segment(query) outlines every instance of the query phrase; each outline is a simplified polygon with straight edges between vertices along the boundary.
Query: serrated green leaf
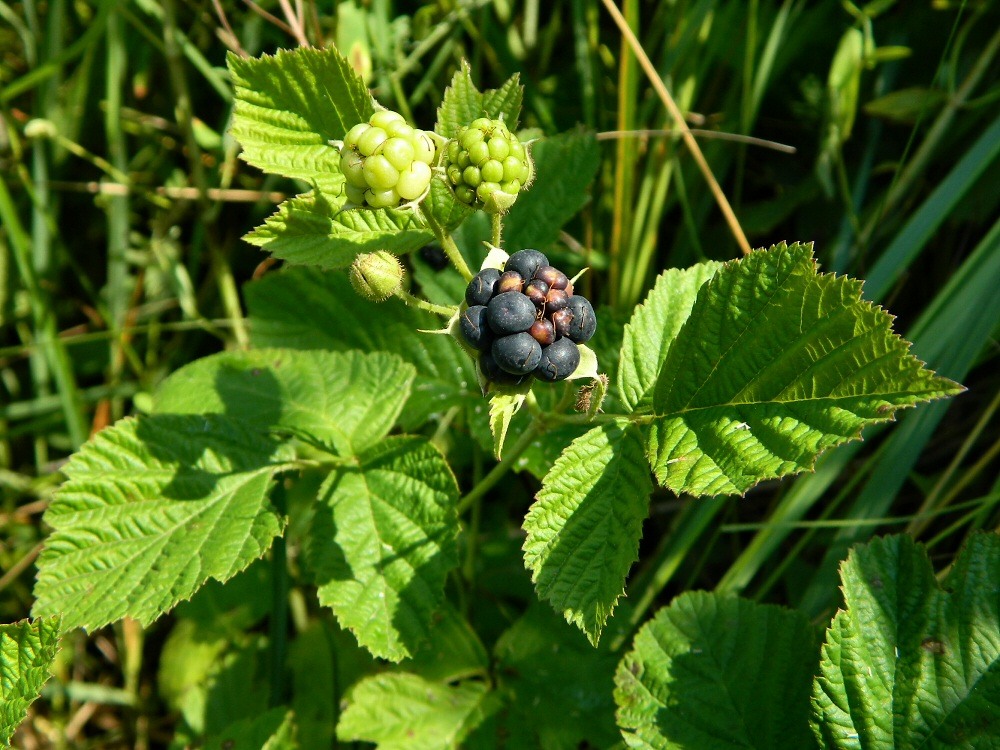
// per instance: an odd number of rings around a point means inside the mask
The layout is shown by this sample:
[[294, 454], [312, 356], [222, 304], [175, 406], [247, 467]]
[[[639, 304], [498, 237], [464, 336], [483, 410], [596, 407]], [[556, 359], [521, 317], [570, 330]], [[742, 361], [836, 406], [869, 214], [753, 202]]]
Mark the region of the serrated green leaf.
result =
[[365, 83], [354, 71], [348, 61], [333, 48], [324, 49], [300, 48], [293, 51], [281, 50], [277, 54], [244, 59], [230, 52], [227, 60], [235, 88], [235, 101], [232, 134], [243, 147], [242, 159], [266, 172], [304, 180], [317, 185], [324, 192], [331, 195], [339, 194], [344, 181], [339, 165], [339, 150], [329, 143], [342, 138], [356, 124], [367, 120], [374, 111], [374, 103]]
[[499, 460], [502, 456], [503, 449], [510, 424], [521, 408], [532, 385], [532, 379], [531, 378], [516, 386], [494, 386], [495, 391], [489, 398], [489, 424], [492, 437], [492, 447], [494, 456]]
[[478, 90], [472, 80], [470, 67], [467, 61], [463, 60], [459, 70], [455, 72], [438, 109], [435, 131], [446, 138], [455, 138], [460, 130], [470, 124], [474, 119], [484, 116], [483, 107], [483, 96]]
[[357, 466], [346, 466], [331, 473], [320, 493], [307, 547], [307, 559], [316, 579], [320, 603], [331, 607], [341, 625], [351, 630], [361, 644], [378, 657], [398, 661], [411, 655], [428, 636], [434, 613], [443, 603], [445, 576], [457, 563], [456, 537], [458, 529], [456, 508], [458, 492], [454, 477], [440, 453], [422, 437], [390, 437], [358, 457]]
[[429, 681], [413, 674], [395, 673], [376, 675], [363, 680], [353, 688], [346, 708], [341, 715], [337, 730], [340, 741], [365, 741], [375, 743], [379, 750], [446, 750], [459, 747], [463, 739], [484, 718], [500, 705], [485, 683], [468, 681], [452, 685]]
[[546, 599], [572, 623], [581, 628], [595, 645], [618, 599], [624, 592], [625, 577], [633, 562], [637, 560], [642, 523], [648, 513], [648, 502], [652, 487], [639, 430], [624, 419], [596, 427], [573, 441], [546, 476], [541, 488], [523, 523], [527, 536], [524, 544], [525, 562], [532, 575], [539, 597]]
[[207, 739], [204, 744], [204, 748], [224, 748], [228, 750], [297, 750], [300, 744], [296, 741], [294, 715], [284, 707], [276, 707], [260, 715], [242, 720]]
[[487, 90], [483, 96], [483, 109], [487, 116], [493, 119], [503, 119], [509, 130], [514, 133], [518, 129], [523, 96], [523, 87], [520, 83], [519, 73], [514, 73], [499, 89]]
[[542, 139], [529, 148], [534, 163], [535, 179], [528, 189], [520, 193], [514, 205], [506, 215], [504, 223], [504, 245], [509, 248], [546, 248], [555, 243], [563, 226], [587, 203], [589, 187], [595, 176], [600, 162], [599, 148], [594, 134], [581, 131], [573, 131]]
[[652, 391], [671, 345], [689, 315], [701, 286], [713, 276], [723, 264], [709, 260], [684, 270], [670, 269], [661, 274], [644, 302], [637, 306], [624, 331], [616, 382], [619, 395], [626, 409], [631, 411], [651, 401]]
[[704, 592], [688, 592], [676, 598], [669, 607], [663, 609], [637, 633], [632, 651], [626, 655], [617, 669], [615, 694], [618, 724], [629, 747], [662, 749], [703, 748], [758, 748], [762, 750], [805, 750], [815, 746], [808, 727], [808, 688], [817, 660], [817, 637], [807, 618], [797, 611]]
[[669, 351], [654, 389], [653, 410], [657, 417], [650, 426], [647, 451], [658, 480], [670, 490], [698, 495], [740, 494], [761, 480], [809, 470], [820, 452], [858, 437], [863, 426], [892, 419], [894, 410], [960, 392], [962, 387], [927, 370], [909, 352], [909, 344], [891, 332], [891, 318], [884, 310], [860, 299], [861, 281], [817, 273], [810, 246], [782, 244], [725, 264], [699, 291], [694, 306]]
[[813, 729], [824, 748], [996, 748], [1000, 739], [1000, 537], [996, 533], [980, 533], [970, 536], [947, 577], [939, 585], [924, 549], [907, 536], [888, 537], [854, 548], [840, 570], [846, 609], [837, 613], [828, 631], [813, 692]]
[[251, 337], [255, 346], [305, 349], [380, 351], [393, 353], [417, 367], [412, 396], [407, 402], [402, 415], [404, 429], [415, 429], [432, 415], [442, 413], [452, 406], [481, 401], [482, 396], [476, 378], [474, 363], [449, 337], [417, 332], [441, 327], [441, 319], [392, 299], [377, 305], [360, 300], [343, 274], [293, 266], [248, 285], [245, 292], [251, 317]]
[[243, 237], [245, 241], [291, 263], [333, 269], [344, 268], [350, 265], [358, 254], [378, 250], [402, 254], [421, 247], [435, 237], [418, 214], [412, 210], [352, 208], [344, 210], [340, 204], [332, 204], [322, 195], [314, 191], [283, 201], [276, 213], [266, 219], [265, 223]]
[[14, 732], [24, 719], [32, 702], [37, 699], [42, 687], [49, 677], [51, 665], [57, 654], [61, 629], [58, 617], [49, 617], [0, 625], [0, 746], [7, 747]]
[[523, 92], [518, 73], [511, 77], [498, 89], [479, 92], [472, 80], [470, 65], [463, 59], [460, 69], [455, 73], [438, 109], [435, 131], [446, 138], [455, 138], [461, 129], [477, 118], [486, 117], [493, 119], [504, 119], [510, 130], [515, 131], [519, 121]]
[[173, 373], [158, 389], [155, 398], [155, 413], [195, 414], [220, 413], [260, 431], [277, 431], [295, 435], [306, 441], [346, 456], [354, 455], [372, 446], [389, 433], [409, 396], [415, 373], [413, 366], [388, 353], [301, 351], [287, 349], [225, 352], [198, 360]]
[[124, 420], [99, 433], [75, 454], [63, 470], [67, 477], [43, 518], [54, 530], [40, 556], [34, 611], [39, 615], [62, 613], [64, 628], [83, 627], [93, 629], [130, 615], [147, 625], [183, 599], [187, 599], [210, 578], [225, 581], [264, 554], [284, 523], [266, 500], [273, 474], [292, 456], [287, 448], [224, 416], [159, 415]]

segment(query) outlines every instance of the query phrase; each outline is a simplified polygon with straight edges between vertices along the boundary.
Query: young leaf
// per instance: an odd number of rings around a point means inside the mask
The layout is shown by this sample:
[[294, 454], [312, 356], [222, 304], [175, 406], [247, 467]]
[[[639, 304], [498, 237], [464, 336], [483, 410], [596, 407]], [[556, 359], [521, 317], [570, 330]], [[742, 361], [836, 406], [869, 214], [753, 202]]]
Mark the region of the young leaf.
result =
[[155, 404], [155, 413], [197, 414], [220, 413], [260, 431], [272, 430], [293, 434], [306, 441], [346, 456], [360, 453], [385, 437], [393, 426], [410, 394], [415, 369], [395, 356], [381, 352], [368, 354], [355, 351], [342, 353], [272, 349], [226, 352], [197, 360], [172, 374], [157, 390]]
[[498, 707], [498, 702], [485, 683], [465, 681], [452, 686], [426, 680], [414, 674], [402, 673], [387, 673], [366, 678], [356, 685], [350, 693], [348, 705], [341, 715], [337, 730], [340, 741], [365, 741], [375, 743], [378, 750], [446, 750], [459, 747], [469, 732]]
[[617, 375], [617, 386], [620, 397], [627, 410], [631, 411], [651, 401], [653, 389], [670, 346], [690, 314], [697, 294], [702, 285], [710, 279], [723, 264], [709, 260], [684, 270], [670, 269], [661, 274], [644, 302], [636, 307], [631, 319], [625, 327]]
[[24, 719], [31, 704], [38, 696], [42, 687], [49, 677], [51, 665], [58, 650], [60, 625], [58, 616], [0, 625], [0, 746], [6, 747], [14, 732]]
[[616, 675], [617, 721], [629, 746], [655, 748], [758, 748], [762, 750], [802, 750], [815, 746], [808, 724], [808, 688], [818, 656], [816, 635], [805, 615], [780, 607], [704, 592], [689, 592], [677, 597], [669, 607], [663, 609], [637, 633], [633, 650], [622, 659]]
[[906, 535], [888, 537], [854, 548], [840, 569], [846, 609], [837, 613], [828, 631], [813, 692], [813, 729], [824, 748], [896, 747], [901, 748], [936, 747], [994, 748], [1000, 733], [1000, 560], [1000, 536], [990, 532], [971, 535], [946, 578], [939, 585], [925, 551]]
[[509, 427], [512, 421], [522, 407], [532, 384], [531, 378], [516, 386], [504, 386], [490, 396], [489, 405], [489, 425], [493, 440], [492, 446], [495, 457], [500, 460]]
[[242, 159], [264, 171], [314, 183], [326, 194], [339, 195], [344, 181], [339, 165], [339, 150], [329, 143], [342, 138], [356, 124], [367, 120], [374, 111], [374, 103], [365, 83], [353, 70], [349, 62], [332, 47], [324, 49], [304, 48], [244, 59], [230, 52], [227, 60], [235, 88], [235, 106], [231, 132], [243, 148]]
[[639, 430], [622, 419], [596, 427], [574, 441], [557, 461], [543, 482], [542, 488], [523, 523], [527, 536], [524, 545], [526, 566], [531, 570], [539, 597], [549, 599], [557, 611], [583, 630], [596, 646], [606, 621], [623, 592], [626, 573], [637, 558], [642, 523], [648, 513], [648, 501], [652, 487]]
[[472, 80], [470, 65], [463, 60], [459, 71], [455, 73], [438, 110], [438, 121], [434, 131], [447, 138], [455, 138], [461, 129], [477, 118], [486, 117], [493, 119], [504, 119], [509, 129], [516, 130], [519, 119], [523, 91], [517, 74], [504, 83], [500, 89], [488, 91], [484, 94], [479, 92]]
[[340, 205], [331, 204], [320, 192], [313, 191], [282, 202], [276, 213], [267, 218], [264, 223], [243, 237], [245, 241], [291, 263], [334, 269], [348, 267], [359, 253], [384, 250], [399, 254], [409, 252], [429, 242], [434, 236], [416, 212], [399, 209], [377, 209], [358, 208], [346, 210]]
[[861, 282], [816, 271], [810, 246], [782, 244], [726, 264], [699, 290], [694, 306], [669, 351], [653, 390], [653, 420], [646, 449], [659, 482], [674, 491], [700, 495], [740, 494], [762, 480], [811, 469], [819, 452], [859, 437], [864, 425], [891, 420], [896, 409], [960, 392], [962, 387], [927, 370], [908, 351], [910, 344], [892, 333], [890, 315], [860, 298]]
[[187, 599], [210, 578], [225, 581], [263, 555], [284, 524], [266, 500], [273, 475], [291, 456], [287, 448], [224, 416], [159, 415], [122, 421], [99, 433], [74, 455], [63, 470], [68, 478], [45, 513], [44, 521], [54, 529], [39, 559], [34, 612], [39, 615], [62, 613], [64, 629], [83, 627], [93, 629], [130, 615], [147, 625], [183, 599]]
[[424, 423], [431, 415], [440, 414], [455, 405], [482, 401], [473, 362], [449, 337], [416, 332], [440, 327], [441, 319], [407, 305], [396, 298], [376, 305], [360, 300], [343, 274], [293, 266], [246, 286], [247, 303], [251, 316], [251, 337], [255, 346], [312, 349], [383, 351], [395, 354], [416, 367], [417, 373], [413, 386], [413, 397], [408, 400], [402, 415], [404, 429], [413, 429]]
[[321, 491], [307, 547], [307, 559], [316, 579], [320, 603], [331, 607], [341, 625], [351, 630], [361, 644], [380, 657], [397, 661], [414, 654], [417, 647], [428, 638], [433, 614], [443, 603], [445, 576], [457, 563], [456, 537], [458, 528], [455, 506], [459, 497], [454, 478], [440, 453], [422, 437], [389, 437], [357, 458], [357, 466], [346, 466], [331, 473]]
[[535, 179], [529, 189], [519, 194], [517, 201], [507, 214], [504, 223], [504, 245], [509, 248], [546, 248], [558, 239], [560, 229], [587, 203], [589, 187], [597, 172], [600, 161], [600, 153], [594, 134], [581, 131], [573, 131], [542, 139], [531, 147], [530, 153], [535, 165]]

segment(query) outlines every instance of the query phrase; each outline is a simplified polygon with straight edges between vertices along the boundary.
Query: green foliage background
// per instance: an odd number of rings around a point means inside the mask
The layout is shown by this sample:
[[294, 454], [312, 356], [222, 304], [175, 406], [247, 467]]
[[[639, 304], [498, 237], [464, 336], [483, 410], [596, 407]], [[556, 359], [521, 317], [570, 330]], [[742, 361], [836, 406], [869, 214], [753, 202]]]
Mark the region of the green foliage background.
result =
[[[129, 437], [145, 424], [186, 436], [189, 455], [150, 458], [189, 465], [194, 483], [215, 470], [230, 482], [200, 508], [178, 496], [171, 512], [245, 514], [251, 547], [212, 546], [211, 569], [168, 602], [186, 598], [205, 577], [243, 568], [281, 528], [265, 492], [287, 458], [221, 395], [218, 410], [184, 402], [191, 383], [217, 377], [210, 354], [238, 346], [288, 347], [332, 389], [338, 372], [369, 366], [418, 399], [358, 401], [357, 420], [325, 420], [301, 382], [250, 384], [242, 395], [304, 405], [276, 419], [305, 442], [357, 457], [394, 492], [400, 463], [426, 465], [426, 498], [450, 497], [491, 470], [490, 441], [470, 362], [445, 338], [414, 336], [434, 319], [394, 301], [373, 309], [327, 272], [302, 268], [279, 274], [241, 236], [273, 214], [279, 200], [310, 189], [311, 171], [265, 177], [272, 131], [230, 132], [234, 89], [256, 89], [250, 73], [228, 80], [226, 53], [269, 53], [304, 42], [341, 48], [381, 102], [429, 129], [444, 91], [465, 59], [481, 91], [518, 74], [525, 89], [520, 125], [540, 136], [535, 158], [564, 166], [571, 180], [543, 174], [534, 188], [554, 205], [513, 210], [504, 237], [508, 247], [540, 246], [569, 271], [589, 267], [583, 291], [601, 307], [601, 368], [639, 381], [611, 411], [668, 410], [675, 394], [655, 384], [662, 361], [617, 356], [619, 339], [647, 341], [672, 317], [657, 305], [622, 329], [649, 291], [686, 312], [694, 300], [683, 268], [739, 256], [710, 194], [631, 55], [597, 1], [343, 2], [331, 7], [306, 3], [301, 28], [274, 23], [243, 4], [136, 0], [125, 3], [0, 3], [0, 620], [15, 624], [30, 613], [40, 542], [55, 530], [54, 545], [88, 512], [87, 483], [94, 474], [131, 487], [146, 482], [103, 454], [100, 439], [66, 465], [89, 434], [128, 414], [190, 413], [170, 424], [140, 416], [101, 438], [141, 451]], [[938, 590], [928, 562], [905, 541], [887, 541], [848, 556], [850, 545], [900, 530], [925, 543], [937, 570], [952, 562], [964, 540], [988, 560], [997, 554], [970, 532], [999, 526], [997, 329], [1000, 318], [1000, 109], [997, 104], [1000, 10], [995, 2], [642, 2], [625, 0], [621, 10], [700, 135], [702, 147], [753, 246], [811, 239], [822, 270], [865, 279], [864, 297], [892, 309], [896, 327], [930, 368], [969, 387], [960, 398], [923, 407], [821, 458], [814, 473], [755, 489], [745, 500], [699, 498], [653, 489], [646, 473], [625, 474], [632, 498], [652, 493], [643, 531], [622, 530], [638, 563], [596, 650], [534, 591], [598, 631], [619, 593], [613, 576], [580, 602], [529, 523], [526, 572], [518, 532], [533, 496], [539, 529], [554, 505], [551, 482], [540, 482], [563, 446], [622, 463], [643, 451], [640, 437], [611, 423], [592, 433], [568, 424], [529, 449], [468, 522], [483, 541], [470, 552], [455, 540], [434, 540], [439, 556], [460, 561], [469, 587], [453, 591], [428, 640], [417, 624], [367, 646], [404, 664], [359, 683], [377, 665], [320, 605], [361, 612], [364, 593], [343, 582], [337, 559], [323, 562], [326, 582], [303, 578], [310, 530], [330, 521], [302, 512], [303, 526], [286, 528], [291, 575], [288, 679], [299, 746], [328, 746], [339, 719], [342, 738], [407, 744], [406, 727], [475, 747], [505, 735], [510, 747], [614, 746], [613, 716], [636, 737], [697, 741], [658, 722], [656, 670], [684, 638], [684, 623], [726, 631], [692, 603], [714, 590], [720, 618], [774, 618], [771, 644], [738, 644], [747, 654], [812, 643], [808, 620], [837, 626], [823, 653], [849, 672], [857, 593], [870, 569], [901, 571], [928, 609], [947, 611], [967, 556]], [[20, 732], [37, 746], [162, 747], [176, 737], [240, 738], [248, 746], [291, 747], [292, 719], [269, 704], [275, 654], [265, 635], [273, 574], [259, 563], [225, 586], [215, 583], [147, 628], [162, 600], [130, 620], [65, 638], [56, 657], [47, 620], [3, 631], [18, 648], [52, 657], [55, 677]], [[345, 263], [286, 241], [298, 231], [369, 232], [307, 196], [304, 224], [257, 229], [247, 240], [286, 261]], [[387, 216], [397, 251], [408, 250], [413, 282], [443, 305], [462, 284], [420, 249], [432, 236], [423, 226], [395, 234], [406, 216]], [[811, 698], [820, 715], [878, 741], [886, 727], [847, 727], [834, 673], [825, 668]], [[903, 705], [923, 684], [920, 663], [938, 653], [912, 632], [908, 678], [893, 691]], [[298, 487], [281, 500], [294, 511], [339, 490], [330, 484]], [[47, 528], [39, 517], [62, 482], [77, 505]], [[456, 232], [470, 263], [490, 228], [477, 217]], [[409, 612], [435, 609], [399, 575], [395, 591]], [[401, 706], [399, 726], [363, 713], [390, 698]], [[774, 728], [763, 724], [730, 741], [774, 746]], [[793, 618], [748, 608], [736, 595], [800, 610]], [[884, 684], [853, 686], [863, 705], [885, 705]], [[956, 744], [974, 735], [958, 709], [944, 725]], [[794, 155], [719, 134], [749, 135], [795, 147]], [[368, 106], [360, 89], [336, 104], [353, 117]], [[285, 94], [308, 122], [310, 92], [290, 88]], [[388, 351], [385, 362], [353, 361], [349, 349]], [[329, 143], [302, 142], [310, 160], [330, 157]], [[719, 680], [761, 671], [749, 656]], [[989, 632], [948, 642], [984, 651]], [[428, 691], [453, 710], [424, 716]], [[248, 370], [272, 361], [264, 350], [243, 354]], [[652, 676], [645, 682], [618, 664], [624, 655]], [[413, 436], [382, 439], [397, 418]], [[24, 707], [4, 704], [4, 733]], [[340, 700], [354, 684], [357, 700], [338, 717]], [[144, 591], [142, 571], [134, 568], [127, 589]], [[205, 419], [217, 424], [203, 445], [196, 438]], [[917, 745], [926, 730], [913, 721], [907, 741]], [[93, 590], [51, 593], [87, 601]], [[825, 732], [799, 723], [796, 738]], [[106, 624], [104, 615], [62, 626]], [[963, 621], [942, 615], [942, 633]], [[788, 663], [788, 680], [810, 684]], [[675, 603], [634, 634], [659, 606]], [[169, 391], [151, 394], [178, 369]], [[378, 506], [376, 491], [355, 512]], [[618, 487], [598, 495], [610, 508]], [[444, 579], [431, 563], [420, 576]]]

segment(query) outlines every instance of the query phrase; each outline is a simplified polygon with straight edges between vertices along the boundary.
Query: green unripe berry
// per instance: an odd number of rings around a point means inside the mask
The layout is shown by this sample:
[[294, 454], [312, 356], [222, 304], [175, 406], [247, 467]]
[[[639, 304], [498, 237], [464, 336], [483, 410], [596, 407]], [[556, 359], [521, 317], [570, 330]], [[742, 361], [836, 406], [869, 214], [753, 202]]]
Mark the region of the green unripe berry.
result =
[[485, 137], [483, 131], [471, 127], [463, 132], [459, 138], [460, 143], [462, 148], [467, 151], [472, 148], [475, 144], [483, 141]]
[[474, 165], [479, 166], [489, 159], [489, 146], [484, 142], [480, 141], [472, 146], [468, 151], [469, 155], [470, 163]]
[[470, 187], [477, 188], [482, 181], [481, 172], [477, 167], [469, 166], [462, 171], [462, 181]]
[[495, 182], [482, 182], [476, 189], [476, 194], [478, 199], [485, 204], [489, 202], [494, 192], [498, 191], [500, 188], [499, 184]]
[[374, 191], [383, 191], [392, 188], [397, 182], [399, 178], [399, 172], [386, 157], [380, 154], [376, 154], [368, 157], [364, 162], [363, 173], [368, 186]]
[[519, 141], [515, 140], [510, 143], [510, 155], [516, 158], [520, 161], [524, 161], [526, 154], [525, 147]]
[[362, 206], [365, 202], [365, 198], [366, 188], [362, 188], [348, 183], [346, 186], [346, 193], [348, 201], [352, 204]]
[[517, 179], [506, 182], [503, 182], [499, 185], [502, 191], [510, 195], [516, 195], [520, 192], [521, 184]]
[[503, 169], [503, 181], [509, 181], [515, 179], [520, 179], [524, 166], [522, 161], [513, 156], [509, 156], [502, 161]]
[[457, 160], [455, 163], [462, 169], [470, 166], [471, 162], [467, 151], [461, 151]]
[[401, 172], [395, 188], [400, 197], [405, 200], [415, 200], [421, 196], [429, 185], [432, 176], [431, 167], [421, 161], [414, 161], [409, 167]]
[[450, 181], [453, 186], [458, 185], [462, 178], [462, 170], [456, 164], [452, 164], [447, 169], [447, 175]]
[[402, 115], [392, 110], [378, 110], [371, 115], [369, 119], [369, 124], [375, 127], [381, 128], [385, 131], [392, 123], [405, 121]]
[[455, 188], [455, 194], [457, 199], [466, 204], [472, 204], [476, 197], [476, 193], [472, 188], [465, 184], [461, 184]]
[[479, 130], [488, 133], [492, 131], [496, 124], [496, 121], [484, 117], [482, 118], [478, 118], [472, 122], [469, 126], [470, 129]]
[[412, 144], [406, 139], [399, 137], [391, 137], [382, 144], [380, 153], [397, 171], [401, 171], [405, 169], [413, 162], [415, 155], [415, 150]]
[[398, 206], [400, 196], [396, 190], [392, 188], [376, 191], [370, 188], [365, 193], [365, 200], [372, 208], [388, 208]]
[[360, 155], [353, 151], [345, 149], [344, 154], [341, 158], [340, 165], [341, 170], [345, 176], [348, 184], [363, 189], [368, 187], [363, 172], [363, 167], [364, 161]]
[[498, 161], [493, 159], [489, 159], [481, 166], [480, 170], [483, 181], [494, 182], [500, 182], [504, 176], [504, 170], [502, 164]]
[[431, 165], [434, 161], [436, 150], [435, 143], [427, 133], [423, 131], [416, 131], [415, 135], [411, 142], [414, 146], [415, 150], [415, 160]]
[[453, 140], [449, 142], [446, 153], [448, 160], [453, 163], [457, 161], [461, 148], [461, 147], [458, 141]]
[[350, 147], [356, 147], [358, 141], [362, 134], [371, 127], [368, 123], [359, 123], [352, 128], [347, 134], [344, 139], [345, 144]]
[[350, 281], [356, 292], [361, 296], [372, 301], [380, 302], [395, 294], [402, 286], [404, 271], [398, 259], [392, 253], [382, 250], [357, 256], [350, 268]]
[[510, 146], [509, 142], [506, 138], [496, 137], [492, 137], [488, 142], [490, 157], [495, 160], [502, 162], [510, 153]]
[[379, 146], [387, 140], [388, 136], [383, 129], [376, 127], [371, 127], [360, 136], [357, 146], [362, 155], [366, 157], [371, 156]]
[[393, 137], [411, 140], [416, 132], [414, 128], [402, 121], [391, 123], [391, 124], [385, 128], [387, 135], [391, 138]]

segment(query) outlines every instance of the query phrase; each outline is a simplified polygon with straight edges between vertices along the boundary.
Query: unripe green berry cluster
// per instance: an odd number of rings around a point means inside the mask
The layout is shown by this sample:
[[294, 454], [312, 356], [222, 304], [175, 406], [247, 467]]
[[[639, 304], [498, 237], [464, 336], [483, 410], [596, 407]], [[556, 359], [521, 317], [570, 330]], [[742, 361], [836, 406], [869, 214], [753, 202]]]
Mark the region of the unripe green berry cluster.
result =
[[401, 115], [390, 110], [380, 110], [372, 114], [368, 122], [356, 125], [346, 134], [341, 151], [340, 167], [346, 179], [346, 189], [349, 202], [374, 208], [389, 208], [398, 206], [402, 202], [418, 200], [428, 188], [432, 175], [431, 168], [435, 155], [435, 143], [428, 134], [407, 124]]
[[513, 203], [521, 189], [527, 185], [532, 175], [530, 159], [524, 146], [501, 119], [478, 118], [460, 131], [455, 139], [448, 144], [445, 154], [445, 171], [456, 196], [461, 202], [494, 214], [506, 211]]

